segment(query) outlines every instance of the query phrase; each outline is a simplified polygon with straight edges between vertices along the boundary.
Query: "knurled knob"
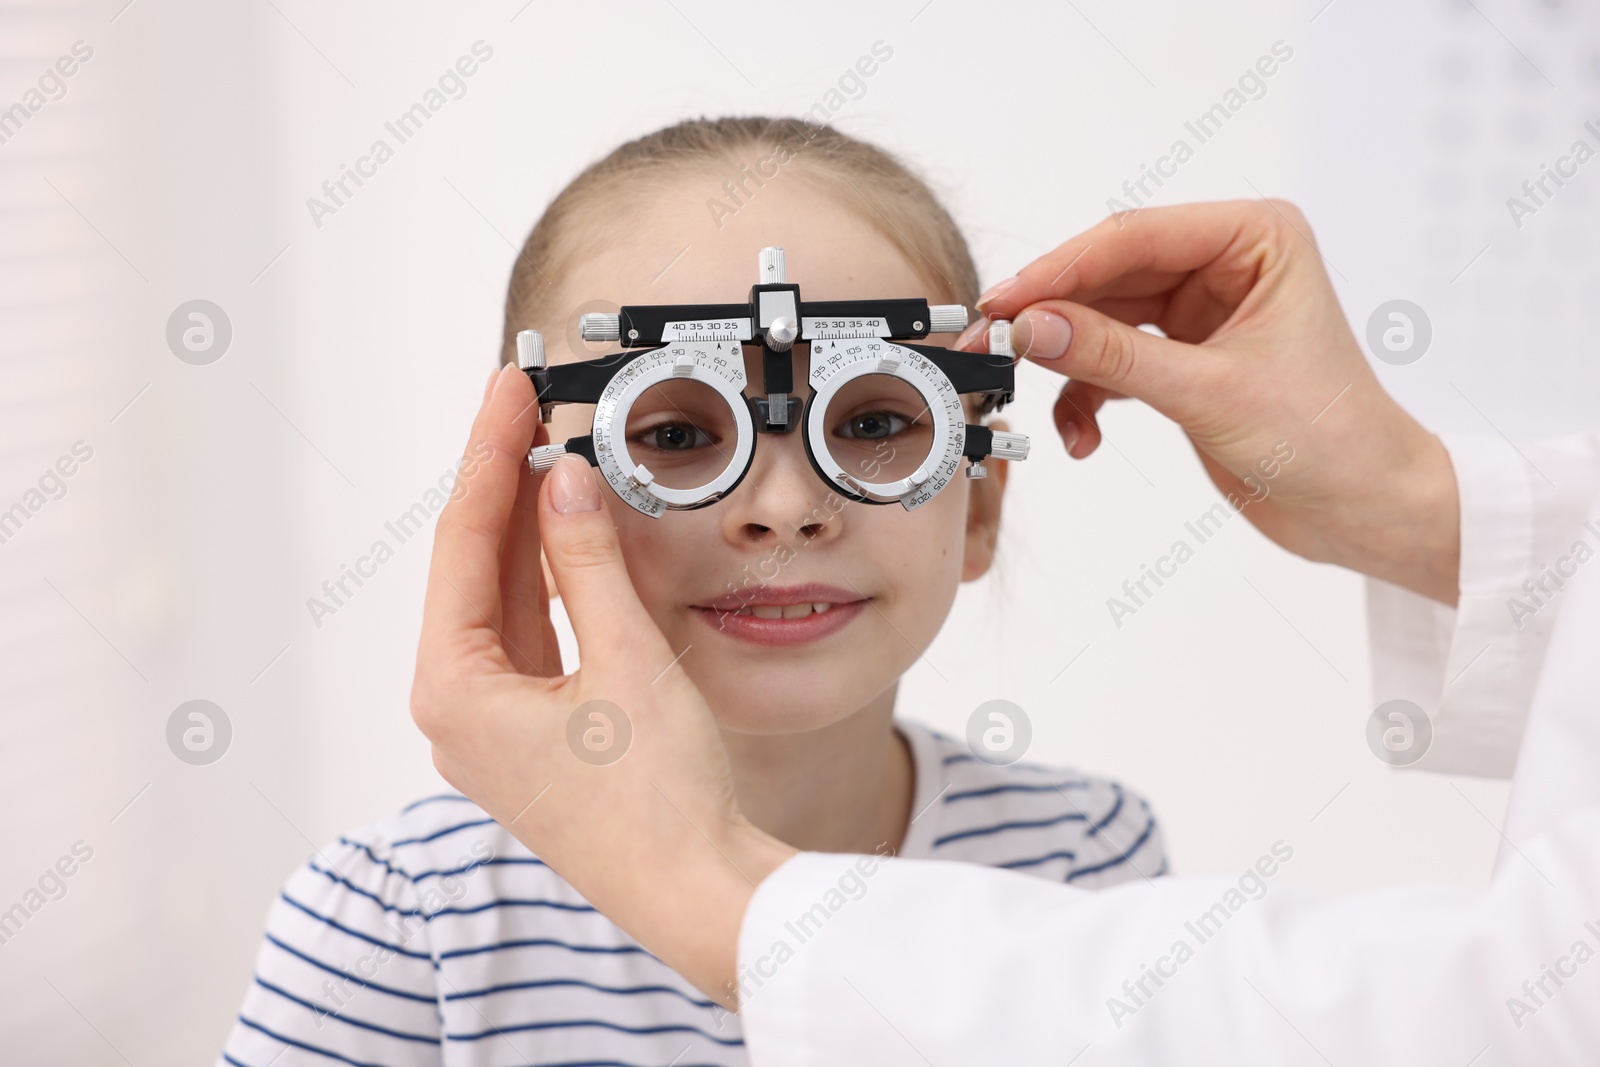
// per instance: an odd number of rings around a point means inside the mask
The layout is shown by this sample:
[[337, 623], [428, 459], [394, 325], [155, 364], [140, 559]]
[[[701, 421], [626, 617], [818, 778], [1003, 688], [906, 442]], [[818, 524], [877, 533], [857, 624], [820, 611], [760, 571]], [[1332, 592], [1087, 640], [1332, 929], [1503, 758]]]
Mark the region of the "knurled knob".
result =
[[937, 334], [950, 333], [958, 333], [965, 329], [968, 324], [968, 310], [964, 305], [930, 305], [930, 314], [929, 333]]
[[1011, 460], [1025, 460], [1029, 454], [1030, 441], [1027, 435], [1008, 431], [994, 431], [989, 453], [995, 458]]
[[799, 326], [794, 319], [787, 316], [779, 316], [773, 320], [766, 330], [766, 337], [768, 345], [775, 351], [789, 351], [799, 333]]
[[1010, 320], [997, 319], [991, 321], [987, 337], [989, 354], [997, 356], [1004, 356], [1015, 359], [1016, 355], [1012, 342], [1012, 324]]
[[612, 313], [585, 313], [580, 318], [580, 335], [584, 341], [613, 341], [620, 339], [620, 314]]
[[769, 246], [761, 249], [758, 260], [758, 284], [774, 284], [787, 282], [786, 263], [784, 248], [776, 246]]
[[516, 339], [518, 366], [523, 369], [541, 369], [546, 366], [544, 346], [544, 340], [539, 330], [529, 329], [517, 332]]
[[552, 468], [560, 457], [566, 453], [566, 447], [564, 443], [555, 443], [532, 448], [528, 455], [528, 464], [531, 471], [537, 474], [544, 474]]

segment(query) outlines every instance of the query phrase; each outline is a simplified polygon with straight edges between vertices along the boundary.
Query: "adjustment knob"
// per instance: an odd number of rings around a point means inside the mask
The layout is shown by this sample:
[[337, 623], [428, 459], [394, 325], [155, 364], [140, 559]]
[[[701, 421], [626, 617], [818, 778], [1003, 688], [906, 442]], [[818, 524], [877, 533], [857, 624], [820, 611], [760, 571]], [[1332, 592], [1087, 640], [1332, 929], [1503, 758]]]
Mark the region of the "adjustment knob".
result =
[[787, 283], [785, 252], [782, 247], [769, 246], [761, 250], [758, 260], [758, 284]]
[[1030, 442], [1027, 435], [1008, 431], [993, 431], [990, 453], [995, 458], [1011, 460], [1025, 460], [1029, 452]]
[[543, 336], [538, 330], [529, 329], [517, 332], [516, 339], [518, 366], [523, 369], [543, 369], [546, 365]]
[[537, 474], [543, 474], [549, 471], [563, 454], [567, 451], [564, 443], [554, 443], [532, 448], [528, 455], [528, 464], [531, 471]]
[[580, 335], [584, 341], [613, 341], [620, 339], [620, 314], [610, 313], [585, 313], [580, 318]]
[[773, 320], [766, 330], [767, 343], [773, 350], [781, 352], [790, 350], [799, 333], [799, 327], [793, 318], [786, 316], [779, 316]]
[[930, 305], [930, 315], [929, 332], [934, 334], [951, 333], [958, 333], [965, 329], [968, 324], [968, 310], [964, 305]]
[[1011, 332], [1012, 324], [1010, 320], [995, 319], [991, 321], [987, 337], [989, 354], [997, 356], [1005, 356], [1014, 360], [1016, 355], [1011, 338]]

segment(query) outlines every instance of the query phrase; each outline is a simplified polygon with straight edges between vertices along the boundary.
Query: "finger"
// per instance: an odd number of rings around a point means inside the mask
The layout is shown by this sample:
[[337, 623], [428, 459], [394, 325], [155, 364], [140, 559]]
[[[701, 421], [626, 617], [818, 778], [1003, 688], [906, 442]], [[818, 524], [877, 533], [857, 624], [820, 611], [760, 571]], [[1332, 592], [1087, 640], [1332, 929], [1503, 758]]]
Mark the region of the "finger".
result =
[[1265, 256], [1272, 242], [1268, 240], [1296, 211], [1292, 206], [1261, 201], [1238, 201], [1222, 203], [1174, 205], [1115, 215], [1037, 259], [978, 299], [981, 312], [998, 317], [1014, 316], [1026, 305], [1050, 298], [1089, 301], [1108, 295], [1147, 295], [1176, 287], [1189, 274], [1215, 265], [1232, 272], [1254, 275], [1249, 260]]
[[1086, 382], [1069, 380], [1062, 389], [1053, 408], [1053, 418], [1068, 454], [1081, 460], [1093, 453], [1102, 440], [1102, 432], [1098, 423], [1098, 411], [1107, 399], [1120, 398], [1120, 395]]
[[[520, 472], [517, 492], [501, 555], [501, 594], [503, 617], [503, 633], [508, 657], [519, 672], [555, 678], [562, 673], [559, 650], [549, 618], [549, 592], [543, 580], [543, 568], [537, 512], [539, 491], [544, 476], [534, 474], [525, 463]], [[549, 442], [548, 430], [541, 424], [536, 429], [533, 446]]]
[[575, 631], [584, 669], [596, 663], [606, 678], [642, 667], [655, 670], [673, 658], [661, 633], [640, 602], [624, 562], [615, 527], [603, 505], [599, 475], [577, 456], [563, 456], [545, 477], [538, 516], [546, 556]]
[[[1171, 339], [1197, 343], [1209, 337], [1230, 315], [1235, 305], [1224, 305], [1207, 286], [1196, 284], [1196, 275], [1160, 275], [1158, 288], [1146, 293], [1140, 285], [1117, 286], [1118, 294], [1074, 301], [1129, 325], [1155, 324]], [[992, 318], [983, 314], [949, 345], [956, 351], [987, 351], [987, 332]]]
[[1137, 275], [1100, 289], [1107, 295], [1079, 294], [1074, 300], [1130, 325], [1155, 324], [1171, 339], [1198, 344], [1207, 339], [1234, 314], [1255, 276], [1239, 274], [1221, 281], [1210, 271], [1203, 270], [1185, 274]]
[[985, 316], [980, 316], [960, 333], [956, 339], [949, 345], [951, 349], [957, 351], [987, 351], [987, 333], [990, 322], [989, 318]]
[[1081, 300], [1075, 301], [1128, 325], [1160, 324], [1164, 318], [1171, 296], [1170, 292], [1152, 296], [1126, 296], [1106, 297], [1096, 300]]
[[454, 488], [437, 522], [425, 601], [419, 665], [457, 643], [475, 644], [481, 648], [500, 648], [501, 606], [499, 580], [501, 547], [533, 434], [533, 422], [516, 419], [517, 413], [533, 401], [533, 384], [517, 367], [508, 365], [498, 376], [489, 398], [477, 414]]
[[1212, 398], [1210, 391], [1221, 368], [1222, 357], [1210, 349], [1167, 339], [1118, 321], [1092, 309], [1064, 301], [1051, 300], [1032, 305], [1013, 322], [1012, 341], [1019, 355], [1068, 377], [1144, 401], [1171, 418], [1184, 424]]

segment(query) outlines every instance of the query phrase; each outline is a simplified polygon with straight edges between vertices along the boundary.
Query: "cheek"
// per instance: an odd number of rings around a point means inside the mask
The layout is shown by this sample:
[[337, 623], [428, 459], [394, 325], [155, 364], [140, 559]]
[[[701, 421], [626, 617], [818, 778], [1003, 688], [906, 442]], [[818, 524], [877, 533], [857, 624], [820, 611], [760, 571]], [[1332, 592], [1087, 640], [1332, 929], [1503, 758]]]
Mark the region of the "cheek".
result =
[[669, 513], [660, 519], [653, 519], [640, 514], [614, 497], [606, 502], [617, 529], [621, 550], [633, 584], [647, 612], [665, 629], [684, 604], [721, 591], [709, 587], [709, 578], [702, 574], [697, 581], [693, 570], [697, 560], [704, 561], [706, 540], [716, 532], [697, 519], [703, 512]]
[[905, 512], [897, 504], [873, 509], [862, 518], [860, 546], [874, 557], [878, 571], [890, 585], [894, 602], [920, 612], [951, 601], [960, 582], [964, 553], [965, 487], [952, 484], [927, 504], [913, 512]]
[[917, 513], [927, 512], [928, 531], [925, 538], [930, 542], [937, 544], [941, 564], [947, 566], [958, 582], [965, 550], [970, 490], [966, 476], [958, 472], [957, 477], [937, 497]]

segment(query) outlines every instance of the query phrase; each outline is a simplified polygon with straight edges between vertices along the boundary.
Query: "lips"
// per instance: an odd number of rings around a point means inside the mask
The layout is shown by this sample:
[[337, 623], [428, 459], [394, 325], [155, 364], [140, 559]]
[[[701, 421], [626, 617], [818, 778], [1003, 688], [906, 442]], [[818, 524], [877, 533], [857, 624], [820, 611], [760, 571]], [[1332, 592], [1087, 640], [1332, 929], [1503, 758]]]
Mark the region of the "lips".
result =
[[764, 646], [794, 646], [820, 640], [844, 628], [867, 607], [868, 598], [855, 591], [819, 583], [806, 583], [788, 586], [751, 585], [692, 606], [694, 613], [716, 630], [731, 637]]

